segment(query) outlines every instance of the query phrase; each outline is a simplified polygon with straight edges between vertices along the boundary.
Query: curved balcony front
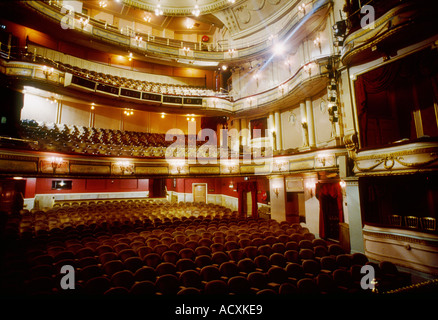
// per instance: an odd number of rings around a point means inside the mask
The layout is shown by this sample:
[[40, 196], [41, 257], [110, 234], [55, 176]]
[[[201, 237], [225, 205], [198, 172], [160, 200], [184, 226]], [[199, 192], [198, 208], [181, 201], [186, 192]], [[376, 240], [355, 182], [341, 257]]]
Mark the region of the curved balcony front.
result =
[[[208, 44], [182, 41], [137, 33], [133, 34], [123, 34], [115, 27], [90, 18], [76, 12], [73, 18], [66, 19], [65, 9], [54, 3], [50, 5], [39, 1], [27, 1], [24, 7], [39, 12], [43, 17], [51, 20], [59, 25], [64, 24], [66, 29], [72, 29], [80, 35], [131, 50], [145, 56], [169, 60], [177, 60], [182, 63], [188, 63], [194, 66], [216, 66], [221, 62], [233, 62], [245, 60], [256, 55], [262, 54], [271, 49], [272, 43], [270, 39], [256, 37], [247, 41], [244, 36], [241, 40], [232, 41], [232, 45], [225, 42], [220, 45], [212, 43]], [[277, 39], [286, 39], [297, 38], [301, 39], [323, 21], [329, 11], [331, 0], [313, 0], [306, 4], [307, 12], [299, 11], [299, 1], [291, 5], [290, 12], [284, 17], [277, 35]], [[85, 26], [82, 22], [85, 18], [88, 22]], [[187, 47], [191, 50], [182, 50]]]

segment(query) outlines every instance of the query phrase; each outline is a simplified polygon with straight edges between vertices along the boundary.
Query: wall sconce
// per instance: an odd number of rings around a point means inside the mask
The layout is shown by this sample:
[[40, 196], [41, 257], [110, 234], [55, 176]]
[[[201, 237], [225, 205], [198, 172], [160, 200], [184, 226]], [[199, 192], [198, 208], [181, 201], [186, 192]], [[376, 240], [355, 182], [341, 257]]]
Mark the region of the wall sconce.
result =
[[130, 116], [134, 114], [133, 109], [126, 109], [125, 108], [124, 113], [126, 116]]
[[53, 170], [53, 174], [55, 174], [57, 169], [61, 167], [63, 160], [63, 158], [59, 157], [51, 157], [50, 160], [51, 165]]
[[277, 199], [279, 196], [279, 195], [281, 187], [279, 186], [274, 186], [273, 189], [273, 191]]
[[120, 161], [115, 164], [119, 167], [122, 175], [131, 174], [135, 173], [134, 172], [133, 168], [133, 164], [128, 161]]
[[141, 45], [141, 43], [143, 40], [141, 36], [135, 36], [134, 40], [136, 41], [136, 45], [139, 46]]
[[52, 68], [48, 68], [47, 66], [43, 66], [43, 73], [45, 76], [47, 80], [48, 78], [48, 77], [52, 75], [54, 70], [52, 66]]
[[306, 120], [302, 120], [301, 124], [303, 128], [303, 129], [307, 130], [308, 128], [308, 126]]
[[305, 186], [309, 193], [311, 199], [314, 196], [316, 187], [316, 183], [314, 182], [306, 182]]
[[279, 171], [284, 171], [288, 168], [287, 167], [288, 162], [286, 161], [274, 161], [274, 170]]
[[89, 22], [89, 18], [87, 19], [81, 17], [79, 20], [79, 22], [81, 25], [82, 29], [83, 29], [87, 26]]
[[319, 48], [321, 54], [322, 50], [321, 45], [321, 41], [320, 37], [317, 37], [313, 42], [315, 46]]
[[180, 159], [178, 160], [174, 160], [170, 163], [173, 168], [173, 172], [175, 173], [175, 170], [177, 174], [180, 174], [184, 172], [184, 168], [186, 164], [185, 160]]
[[341, 186], [342, 193], [345, 197], [346, 193], [346, 182], [342, 180], [339, 182], [340, 188]]
[[163, 15], [163, 9], [162, 11], [160, 3], [158, 3], [156, 8], [154, 12], [156, 16], [159, 16]]
[[324, 167], [325, 167], [327, 161], [327, 157], [329, 157], [325, 154], [320, 154], [322, 155], [318, 155], [316, 158], [317, 161]]
[[302, 13], [305, 14], [306, 12], [306, 7], [305, 9], [306, 5], [303, 3], [302, 3], [298, 6], [298, 10]]
[[236, 52], [236, 50], [234, 49], [230, 49], [229, 48], [228, 53], [230, 56], [231, 59]]
[[278, 88], [280, 95], [283, 95], [285, 92], [287, 88], [287, 85], [285, 84], [281, 84]]
[[303, 70], [307, 73], [308, 73], [309, 77], [311, 76], [312, 71], [313, 63], [309, 63], [303, 66]]
[[187, 56], [189, 54], [190, 50], [190, 48], [188, 47], [183, 47], [182, 52], [183, 50], [184, 55]]

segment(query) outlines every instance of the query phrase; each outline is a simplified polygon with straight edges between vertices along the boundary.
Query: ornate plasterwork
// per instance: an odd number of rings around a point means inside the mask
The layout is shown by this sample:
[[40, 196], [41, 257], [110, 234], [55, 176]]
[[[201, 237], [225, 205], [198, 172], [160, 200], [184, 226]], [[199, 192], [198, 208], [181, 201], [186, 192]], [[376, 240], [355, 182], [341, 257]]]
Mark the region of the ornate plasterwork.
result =
[[[196, 1], [168, 1], [162, 0], [160, 3], [164, 15], [171, 16], [188, 16], [192, 15], [192, 11]], [[202, 14], [208, 14], [216, 12], [224, 9], [233, 5], [227, 0], [213, 1], [215, 0], [204, 0], [202, 1], [198, 1], [197, 3]], [[158, 1], [136, 0], [123, 0], [124, 4], [133, 6], [148, 11], [154, 12], [157, 6]]]
[[421, 148], [419, 144], [417, 148], [411, 145], [412, 148], [404, 146], [402, 150], [396, 149], [391, 151], [383, 150], [380, 152], [376, 150], [372, 153], [363, 155], [360, 151], [357, 156], [354, 157], [354, 170], [357, 175], [371, 175], [381, 173], [406, 173], [421, 170], [425, 170], [435, 168], [438, 164], [438, 146], [422, 146]]

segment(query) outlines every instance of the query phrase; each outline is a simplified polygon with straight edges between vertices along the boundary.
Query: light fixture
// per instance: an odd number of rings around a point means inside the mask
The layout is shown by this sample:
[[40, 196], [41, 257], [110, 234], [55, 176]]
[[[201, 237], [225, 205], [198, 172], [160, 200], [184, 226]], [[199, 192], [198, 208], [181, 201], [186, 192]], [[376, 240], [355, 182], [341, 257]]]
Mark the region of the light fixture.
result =
[[321, 47], [321, 40], [319, 36], [316, 38], [315, 38], [313, 42], [315, 46], [319, 48], [319, 49], [321, 53], [322, 48]]
[[273, 191], [276, 197], [277, 198], [278, 198], [280, 193], [281, 187], [277, 185], [275, 186], [273, 186]]
[[161, 118], [165, 118], [165, 113], [163, 113], [165, 112], [161, 113]]
[[152, 19], [151, 15], [150, 14], [146, 14], [146, 12], [143, 17], [143, 20], [148, 23], [150, 23]]
[[311, 76], [312, 66], [313, 68], [313, 63], [309, 63], [305, 65], [304, 64], [303, 69], [304, 71], [309, 74], [309, 78]]
[[119, 168], [122, 174], [124, 175], [128, 174], [132, 174], [134, 173], [133, 168], [134, 170], [133, 165], [131, 162], [127, 161], [120, 161], [116, 162], [116, 164]]
[[126, 109], [125, 108], [124, 113], [126, 116], [130, 116], [134, 114], [134, 113], [133, 109]]
[[287, 169], [287, 166], [288, 162], [286, 161], [280, 161], [276, 160], [275, 162], [274, 160], [274, 167], [275, 167], [277, 171], [283, 171]]
[[160, 3], [158, 3], [156, 8], [155, 11], [154, 10], [156, 16], [160, 16], [163, 15], [163, 9], [162, 11]]
[[103, 8], [107, 7], [108, 4], [107, 1], [99, 1], [99, 5], [102, 9]]
[[316, 159], [323, 167], [325, 167], [328, 159], [328, 155], [326, 154], [321, 154], [317, 156]]
[[131, 61], [132, 61], [133, 55], [131, 51], [128, 56], [128, 60]]
[[228, 171], [228, 173], [238, 172], [239, 170], [239, 165], [237, 160], [221, 160], [225, 162], [222, 162], [224, 166], [224, 171]]
[[302, 3], [298, 6], [298, 10], [304, 14], [306, 13], [306, 5], [303, 3]]
[[221, 67], [223, 71], [226, 71], [228, 69], [227, 65], [222, 65], [222, 67]]
[[234, 49], [228, 49], [228, 53], [231, 59], [233, 56], [236, 52], [236, 50]]
[[46, 79], [53, 74], [54, 69], [53, 68], [53, 67], [50, 68], [46, 66], [43, 66], [43, 74], [45, 75]]
[[189, 54], [190, 50], [190, 48], [188, 47], [183, 47], [182, 51], [183, 51], [186, 56]]
[[332, 27], [334, 36], [338, 37], [342, 37], [344, 36], [347, 29], [346, 21], [344, 20], [343, 20], [336, 22]]
[[311, 199], [314, 195], [316, 187], [316, 183], [312, 181], [313, 182], [306, 182], [305, 186], [309, 193]]
[[346, 193], [346, 185], [347, 185], [345, 181], [343, 180], [342, 179], [339, 183], [339, 184], [341, 188], [342, 193], [345, 197]]
[[63, 158], [59, 157], [51, 157], [49, 160], [51, 164], [53, 170], [53, 174], [55, 174], [57, 169], [61, 167], [62, 166]]
[[82, 27], [82, 29], [86, 27], [87, 26], [89, 22], [89, 18], [87, 19], [81, 17], [79, 21]]
[[174, 173], [175, 171], [179, 174], [184, 172], [184, 168], [186, 164], [186, 161], [183, 159], [175, 159], [177, 160], [172, 160], [170, 163], [170, 164], [174, 169]]
[[273, 47], [273, 51], [274, 55], [282, 55], [284, 53], [285, 49], [285, 47], [283, 43], [282, 42], [278, 42], [276, 43], [275, 43]]
[[200, 15], [200, 10], [198, 5], [196, 2], [196, 4], [193, 10], [192, 9], [192, 14], [197, 17]]
[[195, 24], [194, 21], [189, 18], [186, 18], [186, 20], [185, 24], [187, 29], [193, 29]]

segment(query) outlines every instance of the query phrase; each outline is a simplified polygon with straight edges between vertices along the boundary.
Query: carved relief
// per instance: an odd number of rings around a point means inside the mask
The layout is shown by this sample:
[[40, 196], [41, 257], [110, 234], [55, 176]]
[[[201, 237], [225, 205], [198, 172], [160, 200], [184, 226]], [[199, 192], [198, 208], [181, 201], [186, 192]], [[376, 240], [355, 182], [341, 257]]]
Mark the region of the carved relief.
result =
[[240, 23], [245, 24], [249, 23], [251, 19], [251, 14], [249, 10], [248, 9], [246, 4], [243, 4], [245, 5], [240, 6], [235, 9], [235, 13], [237, 18]]
[[396, 152], [377, 155], [358, 157], [354, 159], [355, 172], [360, 173], [368, 173], [380, 171], [404, 170], [419, 169], [424, 168], [436, 164], [438, 161], [438, 151], [427, 149], [418, 149], [416, 150], [408, 150]]

